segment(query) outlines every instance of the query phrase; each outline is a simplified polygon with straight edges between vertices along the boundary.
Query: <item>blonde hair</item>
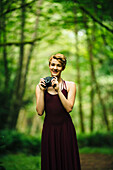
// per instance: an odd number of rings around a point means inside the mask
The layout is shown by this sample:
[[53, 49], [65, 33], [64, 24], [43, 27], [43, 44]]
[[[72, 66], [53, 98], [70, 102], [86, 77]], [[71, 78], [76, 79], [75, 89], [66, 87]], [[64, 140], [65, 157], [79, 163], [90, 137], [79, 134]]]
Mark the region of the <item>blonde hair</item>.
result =
[[58, 53], [56, 54], [51, 56], [49, 60], [49, 66], [50, 64], [52, 60], [52, 59], [56, 59], [57, 60], [61, 63], [62, 67], [62, 70], [64, 70], [67, 62], [66, 57], [62, 54]]

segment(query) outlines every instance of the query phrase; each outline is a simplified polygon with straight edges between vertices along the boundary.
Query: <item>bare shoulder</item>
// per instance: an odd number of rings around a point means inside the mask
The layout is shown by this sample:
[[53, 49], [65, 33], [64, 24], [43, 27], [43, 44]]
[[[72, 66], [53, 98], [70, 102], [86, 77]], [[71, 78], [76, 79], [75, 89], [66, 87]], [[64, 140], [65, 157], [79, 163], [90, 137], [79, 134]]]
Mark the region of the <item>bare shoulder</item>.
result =
[[67, 90], [69, 91], [71, 89], [76, 89], [76, 84], [74, 82], [70, 81], [66, 81]]
[[69, 86], [76, 86], [76, 84], [74, 82], [70, 81], [66, 81], [66, 85]]

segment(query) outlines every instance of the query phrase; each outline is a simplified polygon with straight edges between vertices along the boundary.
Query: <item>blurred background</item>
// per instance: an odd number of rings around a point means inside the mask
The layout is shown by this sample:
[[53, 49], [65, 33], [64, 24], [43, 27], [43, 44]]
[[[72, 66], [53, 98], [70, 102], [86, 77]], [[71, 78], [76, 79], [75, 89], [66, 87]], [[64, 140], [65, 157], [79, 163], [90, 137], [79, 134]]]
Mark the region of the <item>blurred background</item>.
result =
[[[1, 0], [0, 3], [0, 130], [0, 139], [1, 163], [9, 170], [15, 169], [30, 170], [40, 168], [40, 155], [41, 133], [43, 125], [44, 115], [40, 117], [36, 112], [36, 106], [35, 89], [41, 77], [50, 76], [48, 61], [50, 56], [57, 53], [63, 53], [67, 58], [67, 64], [66, 68], [62, 73], [62, 77], [64, 80], [73, 81], [76, 83], [77, 93], [74, 107], [72, 112], [70, 113], [77, 133], [78, 143], [80, 149], [80, 153], [89, 153], [93, 147], [95, 153], [113, 154], [113, 80], [113, 19], [112, 0], [107, 1], [103, 0], [100, 1], [92, 0], [28, 0]], [[27, 163], [17, 165], [17, 160], [23, 161], [22, 157]], [[34, 166], [22, 167], [25, 165], [33, 164], [35, 162]], [[8, 163], [15, 160], [13, 167]], [[14, 157], [19, 151], [20, 153], [18, 157]], [[30, 154], [29, 159], [25, 154]], [[30, 155], [32, 155], [39, 155], [36, 157]], [[32, 163], [28, 161], [32, 159]]]

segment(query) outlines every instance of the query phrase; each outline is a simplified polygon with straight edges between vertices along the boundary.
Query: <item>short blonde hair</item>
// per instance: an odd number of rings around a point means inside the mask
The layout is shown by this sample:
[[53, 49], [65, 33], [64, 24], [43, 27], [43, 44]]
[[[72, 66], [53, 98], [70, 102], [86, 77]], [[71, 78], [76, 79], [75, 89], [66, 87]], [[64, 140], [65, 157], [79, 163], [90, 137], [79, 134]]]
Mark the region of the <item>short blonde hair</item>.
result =
[[62, 70], [64, 70], [67, 62], [66, 57], [62, 54], [58, 53], [56, 54], [51, 56], [49, 60], [49, 66], [50, 64], [52, 60], [52, 59], [56, 59], [57, 60], [61, 63], [62, 67]]

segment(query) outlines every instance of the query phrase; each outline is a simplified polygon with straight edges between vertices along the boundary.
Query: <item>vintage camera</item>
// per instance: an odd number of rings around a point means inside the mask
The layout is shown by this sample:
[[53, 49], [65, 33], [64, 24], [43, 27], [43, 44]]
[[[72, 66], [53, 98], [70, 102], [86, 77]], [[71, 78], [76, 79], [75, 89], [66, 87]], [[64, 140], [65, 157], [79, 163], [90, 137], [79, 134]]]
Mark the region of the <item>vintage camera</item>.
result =
[[44, 79], [46, 87], [50, 87], [52, 85], [51, 80], [55, 77], [45, 77]]

